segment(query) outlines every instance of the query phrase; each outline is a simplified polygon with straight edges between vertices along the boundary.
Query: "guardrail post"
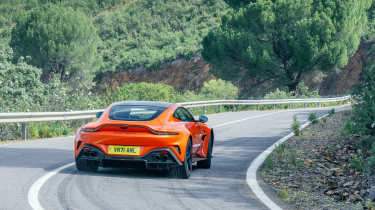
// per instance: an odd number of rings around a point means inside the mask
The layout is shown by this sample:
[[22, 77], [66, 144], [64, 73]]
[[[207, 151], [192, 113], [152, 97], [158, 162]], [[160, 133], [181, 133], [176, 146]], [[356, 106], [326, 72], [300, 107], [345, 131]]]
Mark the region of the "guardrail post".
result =
[[232, 111], [235, 112], [236, 110], [236, 109], [235, 105], [232, 105]]
[[217, 110], [219, 114], [221, 111], [221, 105], [218, 105], [218, 110]]
[[26, 123], [22, 123], [22, 129], [21, 127], [22, 131], [22, 138], [23, 140], [27, 140], [27, 127]]
[[206, 113], [206, 107], [204, 105], [202, 111], [203, 115], [207, 114]]

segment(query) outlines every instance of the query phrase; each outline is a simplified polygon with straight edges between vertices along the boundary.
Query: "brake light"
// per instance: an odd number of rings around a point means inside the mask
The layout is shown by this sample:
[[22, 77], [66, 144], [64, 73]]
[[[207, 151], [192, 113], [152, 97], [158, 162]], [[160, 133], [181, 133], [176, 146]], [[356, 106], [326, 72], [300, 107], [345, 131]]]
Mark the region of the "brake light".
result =
[[161, 131], [155, 130], [145, 126], [133, 125], [105, 125], [95, 128], [81, 128], [80, 132], [96, 132], [102, 129], [102, 128], [105, 129], [114, 128], [110, 130], [112, 130], [117, 128], [118, 129], [129, 132], [141, 132], [143, 131], [139, 129], [144, 129], [144, 131], [148, 131], [153, 134], [156, 135], [179, 135], [179, 133], [175, 132]]
[[149, 131], [153, 134], [158, 135], [179, 135], [179, 133], [175, 132], [160, 131], [154, 130], [150, 128], [149, 127]]
[[96, 132], [101, 128], [83, 128], [79, 131], [82, 132]]

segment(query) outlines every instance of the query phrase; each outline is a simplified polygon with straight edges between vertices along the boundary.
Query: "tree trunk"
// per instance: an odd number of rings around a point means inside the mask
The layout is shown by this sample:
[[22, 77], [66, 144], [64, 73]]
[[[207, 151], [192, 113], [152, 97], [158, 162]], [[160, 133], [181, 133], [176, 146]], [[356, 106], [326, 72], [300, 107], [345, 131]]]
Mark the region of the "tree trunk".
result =
[[290, 93], [291, 92], [293, 91], [295, 94], [298, 84], [300, 83], [296, 81], [295, 81], [291, 83], [290, 82], [287, 86]]

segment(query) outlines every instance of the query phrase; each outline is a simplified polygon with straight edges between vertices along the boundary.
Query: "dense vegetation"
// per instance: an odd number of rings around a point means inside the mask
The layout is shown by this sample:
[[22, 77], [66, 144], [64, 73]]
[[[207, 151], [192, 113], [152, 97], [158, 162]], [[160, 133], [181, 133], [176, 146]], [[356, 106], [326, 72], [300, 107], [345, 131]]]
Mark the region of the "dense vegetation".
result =
[[220, 28], [212, 30], [205, 38], [203, 42], [204, 47], [203, 54], [204, 58], [214, 66], [213, 73], [219, 77], [231, 80], [241, 78], [247, 75], [260, 81], [271, 80], [289, 88], [293, 92], [302, 80], [304, 75], [315, 70], [326, 71], [345, 66], [358, 48], [361, 38], [367, 29], [367, 14], [372, 2], [368, 0], [350, 0], [346, 1], [336, 0], [258, 0], [253, 2], [249, 1], [227, 0], [235, 9], [223, 17]]
[[372, 141], [375, 148], [375, 66], [373, 64], [364, 70], [362, 77], [362, 82], [358, 83], [356, 87], [354, 88], [353, 93], [354, 99], [360, 103], [355, 104], [353, 110], [354, 117], [353, 120], [353, 127], [354, 131], [364, 137], [372, 136]]
[[[163, 62], [181, 57], [190, 57], [201, 50], [201, 39], [213, 28], [218, 26], [221, 17], [228, 8], [224, 1], [184, 0], [174, 1], [160, 0], [154, 1], [113, 0], [2, 0], [0, 4], [0, 28], [1, 58], [0, 63], [3, 69], [0, 80], [2, 81], [0, 111], [48, 111], [80, 109], [104, 107], [115, 100], [136, 99], [156, 100], [158, 97], [149, 98], [152, 92], [156, 94], [161, 86], [153, 87], [148, 84], [130, 84], [122, 87], [122, 97], [115, 97], [117, 90], [109, 90], [102, 92], [98, 92], [92, 87], [94, 77], [100, 78], [101, 73], [109, 71], [125, 71], [137, 67], [155, 68]], [[157, 99], [170, 101], [183, 100], [184, 93], [171, 97]], [[188, 92], [189, 97], [197, 99], [202, 97], [200, 93]], [[125, 92], [137, 91], [138, 96], [129, 96]], [[168, 95], [176, 94], [169, 86]]]
[[178, 57], [184, 57], [188, 58], [199, 51], [201, 48], [201, 39], [213, 28], [218, 26], [221, 15], [226, 11], [226, 6], [224, 2], [215, 0], [180, 0], [176, 1], [160, 0], [154, 0], [152, 1], [136, 1], [125, 9], [119, 9], [112, 13], [104, 13], [96, 17], [95, 24], [97, 26], [99, 35], [104, 42], [104, 47], [100, 50], [103, 54], [104, 64], [102, 68], [103, 72], [107, 71], [124, 70], [131, 68], [143, 66], [147, 68], [157, 68], [162, 62], [174, 60]]
[[[213, 71], [218, 77], [227, 80], [254, 77], [260, 80], [272, 80], [288, 87], [291, 91], [278, 90], [267, 95], [266, 98], [318, 97], [317, 92], [308, 90], [300, 81], [304, 73], [317, 70], [329, 70], [336, 66], [344, 65], [357, 48], [361, 38], [371, 40], [373, 21], [367, 25], [367, 19], [373, 19], [373, 7], [366, 13], [370, 4], [370, 0], [350, 1], [331, 0], [327, 1], [317, 0], [302, 1], [282, 0], [272, 1], [266, 0], [102, 0], [0, 0], [0, 112], [29, 111], [60, 111], [102, 108], [116, 100], [162, 100], [171, 102], [216, 99], [233, 99], [238, 97], [238, 88], [231, 83], [220, 79], [206, 82], [201, 90], [197, 92], [176, 93], [172, 86], [161, 84], [126, 84], [122, 87], [98, 92], [95, 88], [94, 78], [99, 79], [104, 72], [125, 71], [140, 68], [157, 69], [163, 62], [170, 61], [180, 57], [188, 58], [200, 52], [204, 45], [203, 56], [214, 65]], [[33, 132], [36, 136], [44, 132], [39, 131], [40, 126], [36, 126]]]
[[12, 31], [10, 46], [15, 50], [16, 60], [20, 57], [30, 57], [30, 64], [43, 69], [42, 80], [49, 82], [55, 75], [59, 77], [61, 82], [68, 82], [72, 87], [79, 88], [90, 88], [90, 84], [99, 65], [97, 51], [97, 44], [99, 40], [91, 20], [84, 13], [76, 11], [69, 7], [62, 7], [51, 4], [47, 4], [20, 16], [17, 20], [16, 24]]
[[[81, 83], [89, 84], [96, 75], [98, 80], [103, 72], [113, 71], [127, 71], [132, 68], [142, 67], [149, 68], [156, 68], [164, 62], [173, 60], [180, 57], [188, 58], [200, 51], [202, 38], [212, 29], [219, 25], [221, 16], [227, 11], [228, 7], [222, 0], [147, 0], [143, 1], [131, 0], [20, 0], [13, 1], [9, 0], [2, 0], [0, 4], [0, 26], [9, 26], [2, 29], [2, 36], [6, 39], [10, 39], [17, 57], [22, 56], [28, 56], [31, 64], [43, 69], [43, 79], [51, 79], [50, 72], [60, 74], [61, 81], [77, 81], [77, 77]], [[11, 38], [9, 32], [12, 28]]]
[[70, 7], [74, 9], [80, 10], [85, 13], [89, 15], [94, 15], [105, 9], [111, 8], [116, 5], [130, 1], [131, 0], [0, 0], [0, 27], [13, 25], [16, 21], [18, 17], [22, 15], [27, 11], [37, 8], [46, 4], [57, 4], [64, 7]]

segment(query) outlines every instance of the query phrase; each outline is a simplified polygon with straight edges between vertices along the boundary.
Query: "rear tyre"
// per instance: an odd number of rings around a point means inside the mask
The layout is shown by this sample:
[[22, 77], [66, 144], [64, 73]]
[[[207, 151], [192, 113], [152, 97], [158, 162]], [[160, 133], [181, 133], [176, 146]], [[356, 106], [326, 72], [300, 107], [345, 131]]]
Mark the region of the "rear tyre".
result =
[[190, 176], [192, 169], [192, 147], [190, 139], [186, 148], [185, 156], [184, 161], [182, 166], [178, 166], [176, 169], [177, 175], [177, 177], [184, 179], [188, 179]]
[[97, 171], [99, 166], [99, 162], [98, 161], [90, 160], [80, 159], [76, 159], [75, 164], [76, 162], [76, 167], [78, 171], [91, 172], [95, 172]]
[[198, 167], [201, 168], [209, 169], [211, 166], [212, 152], [213, 146], [212, 141], [213, 143], [212, 139], [212, 135], [210, 135], [209, 143], [208, 145], [207, 158], [204, 160], [198, 161], [197, 164]]

